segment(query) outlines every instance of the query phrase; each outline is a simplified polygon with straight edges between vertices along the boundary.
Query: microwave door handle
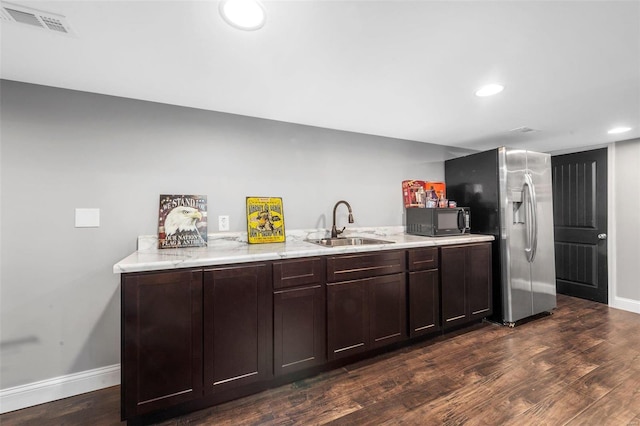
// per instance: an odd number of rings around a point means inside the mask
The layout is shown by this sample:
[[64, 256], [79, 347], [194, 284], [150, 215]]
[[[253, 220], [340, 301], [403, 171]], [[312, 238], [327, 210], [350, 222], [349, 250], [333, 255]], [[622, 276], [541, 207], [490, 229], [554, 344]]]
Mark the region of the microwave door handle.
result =
[[465, 229], [465, 222], [464, 213], [463, 209], [459, 209], [457, 215], [457, 225], [460, 232], [460, 233], [464, 233]]

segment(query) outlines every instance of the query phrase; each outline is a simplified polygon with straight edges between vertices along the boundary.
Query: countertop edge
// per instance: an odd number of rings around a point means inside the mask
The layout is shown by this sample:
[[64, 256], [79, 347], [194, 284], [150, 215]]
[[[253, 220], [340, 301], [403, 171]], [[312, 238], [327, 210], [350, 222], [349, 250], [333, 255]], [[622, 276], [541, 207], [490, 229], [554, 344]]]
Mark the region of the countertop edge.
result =
[[120, 274], [202, 267], [308, 257], [404, 249], [422, 247], [441, 246], [494, 241], [493, 235], [471, 234], [442, 237], [425, 237], [403, 234], [381, 236], [381, 239], [391, 240], [394, 244], [382, 244], [335, 247], [323, 247], [307, 242], [298, 240], [291, 242], [255, 245], [239, 244], [234, 247], [219, 247], [213, 246], [191, 249], [138, 250], [113, 266], [113, 274]]

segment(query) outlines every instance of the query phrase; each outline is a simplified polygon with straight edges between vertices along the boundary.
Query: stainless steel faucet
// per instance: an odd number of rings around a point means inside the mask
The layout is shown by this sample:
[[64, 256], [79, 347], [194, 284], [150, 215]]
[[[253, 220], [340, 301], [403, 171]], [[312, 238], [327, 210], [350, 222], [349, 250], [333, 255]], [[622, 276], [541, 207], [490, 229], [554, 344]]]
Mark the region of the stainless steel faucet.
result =
[[352, 212], [352, 208], [348, 202], [344, 200], [339, 200], [335, 205], [333, 209], [333, 222], [331, 232], [331, 238], [336, 238], [339, 234], [343, 233], [346, 228], [347, 227], [343, 227], [339, 232], [336, 227], [336, 212], [337, 208], [340, 204], [344, 204], [347, 206], [349, 214], [348, 217], [348, 223], [354, 223]]

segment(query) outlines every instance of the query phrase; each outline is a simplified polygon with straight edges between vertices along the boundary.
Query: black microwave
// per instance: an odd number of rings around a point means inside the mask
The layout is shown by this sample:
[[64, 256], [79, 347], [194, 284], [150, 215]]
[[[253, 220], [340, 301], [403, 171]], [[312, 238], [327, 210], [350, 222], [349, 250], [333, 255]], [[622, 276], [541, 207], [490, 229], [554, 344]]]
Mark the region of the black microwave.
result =
[[469, 207], [457, 207], [453, 208], [406, 208], [406, 233], [409, 234], [434, 237], [439, 236], [446, 236], [466, 234], [470, 233], [470, 211]]

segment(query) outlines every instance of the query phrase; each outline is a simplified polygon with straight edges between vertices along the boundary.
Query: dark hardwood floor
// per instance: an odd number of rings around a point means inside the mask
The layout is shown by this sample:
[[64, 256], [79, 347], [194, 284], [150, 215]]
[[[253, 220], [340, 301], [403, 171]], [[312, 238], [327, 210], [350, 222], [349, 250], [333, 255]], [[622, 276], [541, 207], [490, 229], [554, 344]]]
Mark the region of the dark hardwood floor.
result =
[[[166, 421], [160, 425], [212, 424], [221, 425], [386, 425], [403, 424], [438, 425], [640, 425], [640, 315], [609, 308], [605, 305], [560, 295], [554, 315], [529, 322], [513, 329], [487, 323], [479, 324], [466, 331], [438, 338], [288, 385]], [[119, 386], [1, 415], [1, 426], [26, 425], [119, 425]]]

